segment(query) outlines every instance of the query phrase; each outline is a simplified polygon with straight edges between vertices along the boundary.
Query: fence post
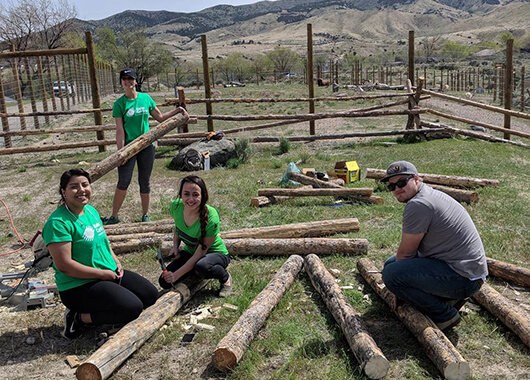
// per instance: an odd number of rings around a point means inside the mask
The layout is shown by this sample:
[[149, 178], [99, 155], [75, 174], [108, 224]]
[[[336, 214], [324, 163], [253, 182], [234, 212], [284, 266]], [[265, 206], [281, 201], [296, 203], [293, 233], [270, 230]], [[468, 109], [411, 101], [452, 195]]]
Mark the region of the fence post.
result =
[[[513, 39], [507, 39], [506, 54], [505, 82], [504, 101], [504, 108], [510, 110], [511, 110], [512, 106], [512, 102], [513, 74], [512, 75], [513, 67]], [[505, 113], [504, 118], [504, 128], [509, 129], [511, 128], [511, 115]], [[506, 132], [504, 134], [504, 139], [510, 140], [510, 134]]]
[[[30, 102], [32, 111], [33, 113], [37, 113], [38, 112], [36, 103], [33, 83], [32, 76], [32, 70], [30, 66], [28, 57], [25, 57], [24, 60], [25, 69], [27, 78], [27, 87], [29, 91]], [[38, 116], [33, 116], [34, 122], [34, 126], [35, 130], [40, 128], [39, 120]]]
[[[98, 84], [96, 65], [95, 53], [93, 40], [91, 32], [87, 31], [85, 34], [87, 49], [88, 66], [89, 70], [89, 74], [91, 85], [92, 102], [93, 108], [97, 110], [94, 113], [94, 117], [95, 125], [102, 125], [103, 121], [101, 109], [100, 95], [99, 82]], [[105, 140], [104, 131], [97, 131], [97, 140]], [[99, 152], [105, 152], [107, 147], [103, 145], [99, 147]]]
[[[12, 62], [12, 70], [14, 81], [16, 84], [16, 96], [19, 113], [25, 113], [22, 98], [22, 93], [20, 83], [20, 79], [18, 69], [18, 63], [16, 58], [13, 58], [11, 64]], [[20, 124], [21, 130], [26, 130], [26, 122], [25, 117], [21, 116], [20, 119]], [[11, 52], [15, 52], [15, 46], [11, 44], [10, 49]]]
[[[6, 104], [3, 83], [3, 71], [4, 70], [0, 69], [0, 112], [3, 113], [7, 113], [7, 109]], [[2, 119], [2, 129], [5, 133], [9, 131], [9, 125], [8, 118], [3, 116], [2, 115], [1, 121]], [[4, 144], [6, 148], [8, 148], [12, 147], [11, 137], [9, 136], [4, 136]]]
[[408, 78], [411, 82], [411, 85], [414, 86], [414, 60], [415, 62], [414, 55], [414, 32], [412, 29], [410, 32], [409, 30], [408, 43]]
[[525, 66], [522, 66], [521, 69], [521, 111], [524, 111], [525, 105], [524, 103], [525, 99]]
[[[311, 100], [309, 102], [309, 113], [315, 113], [314, 90], [313, 65], [313, 52], [312, 29], [312, 24], [307, 24], [307, 59], [308, 95]], [[310, 131], [310, 135], [315, 135], [315, 123], [314, 119], [309, 121]]]
[[[209, 68], [208, 55], [206, 35], [202, 34], [201, 37], [202, 54], [203, 66], [203, 72], [205, 92], [206, 104], [206, 112], [208, 116], [212, 115], [212, 103], [209, 101], [211, 97], [211, 92], [209, 74]], [[207, 123], [207, 127], [209, 132], [214, 131], [213, 120], [208, 118]], [[198, 74], [198, 68], [197, 70], [197, 76]], [[198, 77], [197, 80], [198, 83]]]
[[[48, 106], [45, 86], [43, 68], [42, 63], [41, 56], [36, 56], [38, 68], [41, 90], [41, 98], [44, 112], [48, 112]], [[49, 115], [45, 115], [45, 123], [48, 124], [50, 123], [50, 119]]]
[[[179, 103], [178, 105], [183, 108], [186, 109], [187, 109], [185, 100], [185, 96], [184, 87], [180, 86], [178, 87], [177, 87]], [[183, 125], [182, 126], [182, 132], [186, 133], [189, 132], [188, 125], [187, 123]], [[179, 127], [179, 133], [181, 128], [181, 127]]]

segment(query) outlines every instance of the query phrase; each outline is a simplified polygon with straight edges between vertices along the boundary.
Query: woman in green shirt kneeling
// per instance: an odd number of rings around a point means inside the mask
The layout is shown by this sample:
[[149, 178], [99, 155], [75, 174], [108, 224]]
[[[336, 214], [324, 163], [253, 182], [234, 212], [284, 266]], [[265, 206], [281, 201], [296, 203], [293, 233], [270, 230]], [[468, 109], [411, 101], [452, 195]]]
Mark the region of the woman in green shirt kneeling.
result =
[[[214, 278], [219, 280], [221, 287], [219, 296], [226, 297], [232, 293], [232, 278], [226, 269], [230, 261], [227, 248], [220, 237], [219, 216], [216, 209], [206, 204], [208, 200], [208, 192], [204, 181], [199, 176], [191, 175], [182, 179], [177, 199], [172, 202], [170, 210], [175, 222], [174, 244], [170, 254], [175, 256], [174, 260], [167, 266], [167, 271], [160, 276], [159, 283], [162, 288], [168, 289], [176, 282], [194, 271], [198, 275], [203, 278]], [[183, 250], [178, 250], [181, 240], [184, 244]]]
[[65, 327], [62, 335], [70, 339], [78, 337], [87, 325], [119, 324], [123, 325], [137, 318], [143, 310], [156, 302], [158, 295], [156, 287], [150, 282], [138, 274], [124, 269], [110, 246], [99, 214], [95, 208], [88, 204], [91, 197], [91, 182], [89, 173], [81, 169], [71, 169], [62, 174], [60, 184], [61, 205], [49, 217], [43, 229], [43, 238], [52, 257], [56, 283], [62, 302], [67, 308], [65, 315]]

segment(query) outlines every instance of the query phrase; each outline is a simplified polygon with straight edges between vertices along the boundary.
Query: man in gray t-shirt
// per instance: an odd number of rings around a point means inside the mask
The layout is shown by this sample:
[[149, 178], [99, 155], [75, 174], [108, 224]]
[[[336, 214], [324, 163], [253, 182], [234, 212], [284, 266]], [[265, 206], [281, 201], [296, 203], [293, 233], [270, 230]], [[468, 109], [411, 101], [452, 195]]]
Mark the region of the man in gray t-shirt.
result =
[[388, 259], [383, 270], [383, 280], [388, 289], [394, 293], [398, 299], [408, 302], [428, 316], [443, 330], [457, 325], [461, 318], [457, 309], [463, 305], [462, 301], [476, 293], [488, 275], [486, 259], [482, 242], [473, 222], [464, 207], [448, 195], [432, 188], [423, 183], [414, 165], [406, 161], [399, 161], [390, 165], [382, 182], [388, 182], [388, 187], [399, 202], [406, 203], [403, 216], [402, 231], [402, 238], [396, 255]]

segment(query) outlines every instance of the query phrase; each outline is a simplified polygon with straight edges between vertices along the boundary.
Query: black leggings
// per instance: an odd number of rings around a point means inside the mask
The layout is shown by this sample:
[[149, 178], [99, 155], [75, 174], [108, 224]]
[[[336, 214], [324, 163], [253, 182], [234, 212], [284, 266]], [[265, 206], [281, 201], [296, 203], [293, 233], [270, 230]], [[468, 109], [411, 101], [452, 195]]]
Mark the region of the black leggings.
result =
[[140, 189], [140, 193], [145, 194], [150, 193], [150, 178], [154, 163], [155, 157], [155, 147], [151, 144], [132, 157], [122, 166], [118, 166], [118, 181], [117, 188], [120, 190], [127, 190], [132, 178], [135, 162], [138, 164], [138, 181]]
[[64, 291], [60, 292], [61, 300], [66, 307], [71, 310], [80, 313], [90, 313], [93, 325], [114, 324], [125, 324], [137, 318], [144, 309], [154, 304], [158, 297], [158, 292], [155, 286], [150, 282], [138, 274], [124, 269], [124, 273], [121, 280], [109, 281], [95, 281]]
[[[230, 261], [229, 256], [221, 253], [209, 253], [199, 260], [195, 265], [194, 270], [199, 277], [208, 279], [211, 278], [218, 279], [222, 283], [227, 282], [229, 275], [226, 269]], [[185, 251], [180, 251], [180, 257], [172, 261], [167, 267], [168, 271], [173, 272], [177, 270], [185, 264], [185, 263], [193, 256]], [[160, 275], [159, 282], [160, 286], [165, 289], [171, 288], [172, 284], [166, 282]], [[193, 271], [190, 271], [179, 279], [176, 281], [179, 281], [189, 276]]]

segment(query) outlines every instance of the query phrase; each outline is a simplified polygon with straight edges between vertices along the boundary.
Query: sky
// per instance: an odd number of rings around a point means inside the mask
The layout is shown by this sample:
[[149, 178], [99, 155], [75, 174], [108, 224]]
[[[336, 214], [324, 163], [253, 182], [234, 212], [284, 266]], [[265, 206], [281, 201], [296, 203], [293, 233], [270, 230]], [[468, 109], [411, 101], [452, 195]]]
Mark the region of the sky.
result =
[[184, 12], [186, 13], [198, 11], [220, 4], [237, 5], [251, 4], [259, 1], [257, 0], [195, 0], [191, 1], [187, 0], [112, 0], [69, 0], [69, 3], [74, 4], [77, 9], [79, 19], [86, 20], [99, 20], [126, 10], [165, 10], [177, 12]]

